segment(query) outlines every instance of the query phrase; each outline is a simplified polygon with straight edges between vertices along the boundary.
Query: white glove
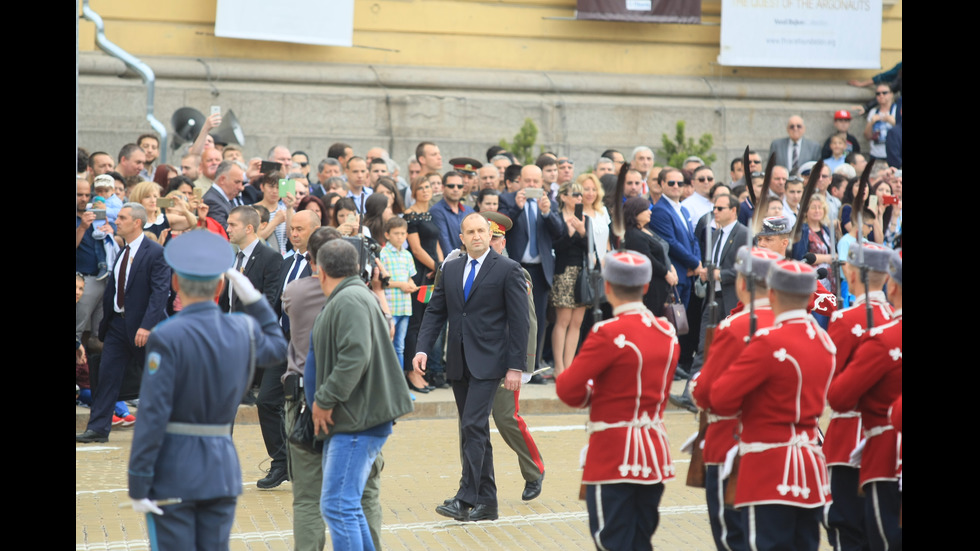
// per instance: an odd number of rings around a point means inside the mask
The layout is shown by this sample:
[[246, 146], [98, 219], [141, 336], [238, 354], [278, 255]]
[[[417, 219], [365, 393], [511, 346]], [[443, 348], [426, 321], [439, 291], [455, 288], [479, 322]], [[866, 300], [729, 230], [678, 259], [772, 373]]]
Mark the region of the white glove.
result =
[[137, 500], [133, 498], [132, 505], [133, 510], [139, 513], [153, 513], [159, 515], [164, 515], [163, 511], [157, 506], [155, 502], [145, 498]]
[[263, 298], [263, 295], [254, 287], [249, 279], [241, 273], [233, 269], [229, 269], [224, 273], [232, 288], [234, 295], [245, 305], [250, 305]]
[[522, 385], [527, 384], [533, 376], [532, 373], [524, 372], [521, 376], [521, 381]]

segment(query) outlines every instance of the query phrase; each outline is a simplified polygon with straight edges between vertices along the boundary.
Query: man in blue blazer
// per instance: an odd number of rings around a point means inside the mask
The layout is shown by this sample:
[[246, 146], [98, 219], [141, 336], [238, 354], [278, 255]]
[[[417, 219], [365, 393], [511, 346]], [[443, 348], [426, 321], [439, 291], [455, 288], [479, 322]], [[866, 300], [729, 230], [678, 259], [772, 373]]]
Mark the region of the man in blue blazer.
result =
[[461, 484], [453, 501], [436, 507], [439, 514], [463, 521], [494, 520], [499, 518], [489, 428], [489, 419], [496, 391], [502, 386], [512, 392], [519, 389], [525, 365], [529, 330], [529, 315], [526, 284], [519, 264], [490, 250], [489, 222], [477, 212], [463, 219], [460, 237], [466, 248], [466, 255], [445, 263], [439, 283], [427, 308], [419, 334], [413, 366], [417, 373], [424, 374], [428, 355], [436, 353], [433, 347], [444, 323], [448, 322], [446, 375], [452, 385], [459, 416], [463, 460]]
[[134, 362], [143, 370], [145, 347], [152, 328], [167, 317], [166, 306], [170, 291], [171, 271], [163, 257], [163, 247], [143, 234], [143, 228], [147, 220], [146, 210], [138, 203], [126, 203], [117, 215], [117, 233], [127, 245], [119, 255], [109, 279], [103, 298], [103, 318], [99, 328], [99, 339], [104, 343], [97, 383], [94, 390], [90, 418], [85, 432], [76, 435], [76, 442], [107, 442], [111, 427], [113, 409], [118, 396], [126, 368]]
[[663, 194], [660, 201], [653, 205], [649, 227], [669, 244], [668, 255], [678, 274], [677, 290], [684, 305], [688, 306], [693, 278], [699, 276], [704, 270], [701, 263], [701, 251], [694, 233], [693, 225], [686, 207], [680, 206], [681, 188], [684, 178], [679, 170], [671, 169], [665, 178], [662, 188]]
[[[555, 266], [555, 258], [551, 243], [560, 238], [563, 226], [557, 203], [549, 199], [546, 193], [538, 200], [527, 200], [527, 189], [543, 189], [543, 179], [541, 169], [532, 164], [521, 168], [521, 190], [500, 195], [498, 211], [513, 219], [513, 227], [506, 234], [506, 249], [510, 258], [520, 263], [532, 277], [532, 290], [537, 320], [537, 350], [543, 350], [545, 333], [547, 326], [547, 297], [552, 284]], [[537, 359], [539, 368], [541, 354], [537, 354]]]

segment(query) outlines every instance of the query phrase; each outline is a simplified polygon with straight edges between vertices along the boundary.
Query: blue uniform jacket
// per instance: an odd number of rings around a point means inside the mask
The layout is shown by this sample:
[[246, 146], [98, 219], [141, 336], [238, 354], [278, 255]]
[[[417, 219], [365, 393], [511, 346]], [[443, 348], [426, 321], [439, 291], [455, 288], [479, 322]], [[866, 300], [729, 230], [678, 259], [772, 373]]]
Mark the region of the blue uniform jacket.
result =
[[287, 344], [270, 305], [263, 299], [254, 304], [244, 307], [246, 313], [224, 314], [211, 300], [188, 305], [177, 315], [153, 328], [146, 347], [147, 354], [142, 380], [139, 419], [136, 424], [129, 466], [129, 496], [134, 499], [161, 499], [179, 497], [186, 501], [238, 496], [242, 492], [240, 463], [230, 434], [219, 436], [192, 436], [166, 433], [168, 422], [210, 425], [230, 425], [234, 421], [241, 398], [249, 384], [250, 329], [254, 338], [256, 365], [268, 365], [285, 357]]

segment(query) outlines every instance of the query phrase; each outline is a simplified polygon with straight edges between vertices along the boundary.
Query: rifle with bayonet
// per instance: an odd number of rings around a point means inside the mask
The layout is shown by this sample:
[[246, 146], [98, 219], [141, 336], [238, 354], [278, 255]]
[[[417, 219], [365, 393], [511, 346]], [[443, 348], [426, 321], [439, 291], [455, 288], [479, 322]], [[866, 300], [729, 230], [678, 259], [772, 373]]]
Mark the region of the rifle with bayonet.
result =
[[[868, 276], [868, 268], [864, 260], [863, 214], [865, 206], [865, 201], [864, 196], [867, 192], [869, 188], [869, 181], [873, 163], [868, 163], [860, 178], [858, 190], [854, 197], [852, 205], [852, 219], [856, 215], [857, 227], [856, 258], [860, 271], [860, 278], [865, 290], [866, 298], [870, 292]], [[867, 330], [872, 329], [874, 325], [873, 320], [873, 308], [870, 300], [865, 299]]]

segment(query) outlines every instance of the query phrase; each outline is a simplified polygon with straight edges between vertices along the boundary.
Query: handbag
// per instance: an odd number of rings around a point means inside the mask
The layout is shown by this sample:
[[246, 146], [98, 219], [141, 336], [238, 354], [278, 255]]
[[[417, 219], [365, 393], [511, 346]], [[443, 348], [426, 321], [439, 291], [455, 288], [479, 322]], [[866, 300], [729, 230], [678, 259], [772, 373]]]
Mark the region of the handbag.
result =
[[688, 319], [685, 306], [679, 299], [676, 286], [672, 286], [672, 292], [668, 297], [668, 299], [664, 306], [664, 317], [674, 326], [676, 335], [680, 336], [688, 334], [689, 330]]
[[604, 290], [604, 283], [600, 270], [595, 267], [598, 261], [594, 260], [596, 251], [592, 229], [591, 218], [586, 217], [586, 238], [591, 250], [584, 256], [582, 269], [576, 278], [574, 293], [576, 303], [590, 305], [596, 303], [598, 293], [598, 302], [607, 302]]
[[314, 425], [312, 419], [312, 408], [304, 406], [297, 415], [297, 419], [289, 436], [289, 443], [313, 454], [322, 454], [323, 446], [323, 441], [317, 439]]

